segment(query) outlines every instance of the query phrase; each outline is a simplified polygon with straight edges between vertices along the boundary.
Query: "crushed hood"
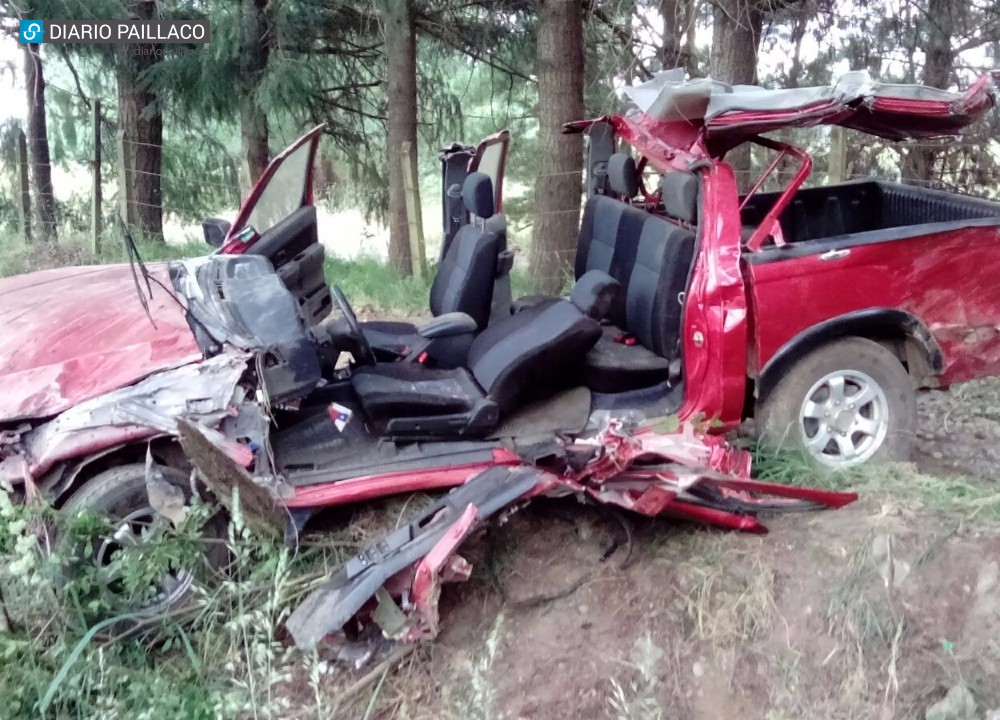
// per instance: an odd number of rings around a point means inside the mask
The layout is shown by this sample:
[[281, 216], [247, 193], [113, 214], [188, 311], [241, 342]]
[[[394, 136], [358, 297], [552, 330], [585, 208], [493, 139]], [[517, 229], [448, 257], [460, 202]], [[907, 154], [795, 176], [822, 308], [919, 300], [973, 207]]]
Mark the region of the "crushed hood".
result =
[[152, 373], [200, 360], [202, 356], [182, 309], [172, 291], [165, 264], [148, 264], [149, 273], [164, 285], [152, 284], [152, 298], [147, 300], [155, 328], [143, 309], [130, 266], [121, 265], [56, 268], [0, 280], [0, 422], [52, 416], [86, 400], [138, 381]]

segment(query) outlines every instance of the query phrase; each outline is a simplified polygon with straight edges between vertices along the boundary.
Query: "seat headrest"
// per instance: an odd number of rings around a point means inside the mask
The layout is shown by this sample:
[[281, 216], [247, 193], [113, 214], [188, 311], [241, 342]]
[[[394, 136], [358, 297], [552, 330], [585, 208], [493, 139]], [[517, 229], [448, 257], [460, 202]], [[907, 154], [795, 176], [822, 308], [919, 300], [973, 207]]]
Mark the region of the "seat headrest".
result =
[[463, 201], [467, 210], [474, 215], [480, 218], [490, 218], [494, 213], [494, 199], [492, 183], [490, 176], [481, 172], [473, 172], [468, 175], [463, 183], [462, 192]]
[[697, 177], [693, 172], [675, 171], [662, 176], [661, 188], [664, 210], [668, 216], [692, 224], [697, 224], [698, 212], [698, 200], [699, 186]]
[[626, 153], [615, 153], [610, 156], [607, 165], [608, 182], [612, 191], [624, 199], [631, 199], [638, 193], [638, 175], [634, 159]]

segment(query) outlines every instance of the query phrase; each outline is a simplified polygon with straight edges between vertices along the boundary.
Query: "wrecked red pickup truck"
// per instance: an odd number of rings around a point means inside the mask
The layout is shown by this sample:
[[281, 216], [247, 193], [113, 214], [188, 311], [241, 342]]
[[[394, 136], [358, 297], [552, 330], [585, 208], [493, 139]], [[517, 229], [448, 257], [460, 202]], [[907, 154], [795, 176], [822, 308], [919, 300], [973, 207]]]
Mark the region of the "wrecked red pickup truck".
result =
[[[667, 255], [676, 275], [668, 297], [656, 300], [674, 305], [676, 358], [681, 360], [684, 391], [681, 417], [702, 413], [734, 428], [743, 418], [755, 417], [758, 432], [772, 445], [804, 449], [815, 462], [838, 469], [874, 458], [908, 459], [915, 437], [915, 391], [1000, 373], [1000, 291], [994, 281], [1000, 225], [1000, 204], [972, 197], [872, 179], [804, 189], [812, 159], [800, 148], [762, 136], [766, 132], [791, 127], [838, 125], [894, 140], [955, 134], [995, 105], [994, 77], [987, 74], [961, 95], [924, 87], [879, 84], [862, 72], [851, 72], [829, 87], [780, 90], [725, 86], [707, 79], [684, 82], [671, 72], [627, 91], [638, 107], [631, 113], [568, 125], [589, 135], [590, 186], [691, 231], [673, 241]], [[748, 141], [771, 151], [774, 160], [748, 193], [740, 195], [731, 169], [722, 159], [729, 150]], [[611, 253], [577, 267], [577, 273], [603, 262], [628, 266], [640, 237], [624, 215], [619, 225]], [[633, 180], [629, 161], [612, 153], [618, 137], [639, 150], [638, 171], [651, 165], [662, 178], [660, 188], [647, 188]], [[788, 159], [798, 162], [798, 171], [782, 192], [759, 192], [771, 172]], [[629, 169], [623, 185], [614, 183], [623, 166]]]
[[[737, 529], [761, 530], [753, 515], [770, 501], [837, 507], [848, 500], [835, 494], [751, 483], [747, 454], [726, 445], [719, 433], [754, 415], [768, 441], [804, 448], [815, 461], [836, 467], [909, 453], [916, 390], [996, 372], [999, 293], [989, 279], [1000, 204], [875, 181], [801, 190], [811, 164], [804, 152], [760, 135], [781, 127], [834, 123], [895, 139], [955, 133], [994, 105], [993, 85], [987, 77], [961, 95], [919, 87], [882, 86], [854, 73], [833, 86], [785, 91], [731, 88], [709, 81], [681, 82], [670, 73], [634, 90], [634, 112], [570, 125], [589, 137], [585, 202], [570, 296], [511, 299], [502, 188], [509, 136], [502, 132], [473, 147], [457, 145], [444, 151], [443, 246], [430, 297], [431, 321], [419, 327], [401, 322], [359, 322], [340, 288], [327, 285], [311, 189], [319, 127], [274, 158], [233, 222], [205, 221], [206, 240], [221, 251], [205, 257], [147, 267], [133, 250], [130, 265], [49, 270], [0, 282], [0, 482], [22, 495], [43, 495], [69, 508], [90, 507], [121, 519], [120, 536], [139, 542], [163, 516], [146, 491], [155, 466], [164, 480], [189, 494], [192, 463], [211, 486], [261, 488], [280, 508], [291, 541], [320, 508], [398, 493], [456, 487], [499, 467], [531, 467], [531, 482], [516, 472], [498, 496], [571, 492], [647, 514], [687, 517]], [[747, 141], [800, 160], [802, 169], [783, 193], [740, 195], [724, 153]], [[638, 161], [615, 149], [619, 138], [640, 152]], [[647, 168], [655, 169], [657, 189], [640, 181]]]

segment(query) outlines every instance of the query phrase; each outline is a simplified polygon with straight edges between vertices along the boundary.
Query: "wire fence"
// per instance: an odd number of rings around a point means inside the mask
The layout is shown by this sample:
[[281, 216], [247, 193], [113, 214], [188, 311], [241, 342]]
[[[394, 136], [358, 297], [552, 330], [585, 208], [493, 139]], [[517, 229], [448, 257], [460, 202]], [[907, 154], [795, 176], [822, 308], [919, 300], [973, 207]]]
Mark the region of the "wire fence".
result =
[[[136, 237], [178, 246], [201, 241], [200, 220], [210, 216], [232, 217], [249, 187], [237, 153], [220, 150], [206, 156], [193, 152], [181, 140], [159, 144], [121, 137], [114, 123], [101, 117], [90, 157], [33, 166], [22, 153], [0, 177], [0, 223], [22, 239], [56, 237], [60, 243], [76, 243], [94, 251], [121, 248], [121, 223]], [[817, 131], [805, 145], [817, 159], [806, 187], [874, 178], [994, 198], [1000, 193], [1000, 144], [993, 138], [905, 143], [903, 152], [881, 141], [857, 136], [838, 167], [823, 156], [830, 151], [828, 137]], [[532, 184], [522, 183], [505, 197], [510, 243], [518, 250], [516, 266], [537, 280], [540, 273], [568, 273], [575, 255], [574, 237], [583, 207], [582, 176], [579, 170], [533, 173], [534, 184], [556, 183], [561, 177], [580, 177], [581, 194], [570, 206], [536, 209]], [[361, 213], [329, 205], [319, 210], [319, 235], [333, 255], [388, 257], [388, 231], [384, 224], [364, 218]], [[423, 210], [429, 257], [434, 260], [440, 236], [440, 199], [424, 195]], [[761, 185], [759, 192], [775, 192], [787, 187], [797, 168], [794, 158], [779, 163]], [[563, 223], [573, 229], [558, 234], [567, 238], [562, 244], [548, 244], [544, 252], [531, 252], [536, 226], [555, 227]], [[750, 187], [771, 163], [767, 154], [754, 152], [749, 168], [734, 170], [740, 188]], [[906, 176], [905, 153], [934, 150], [929, 176]], [[656, 171], [649, 171], [644, 178], [649, 191], [659, 183]], [[52, 188], [38, 187], [46, 166], [51, 176]], [[47, 201], [52, 205], [55, 224], [40, 214]], [[31, 181], [27, 193], [23, 192], [25, 170]], [[325, 179], [321, 178], [317, 195], [323, 198]]]

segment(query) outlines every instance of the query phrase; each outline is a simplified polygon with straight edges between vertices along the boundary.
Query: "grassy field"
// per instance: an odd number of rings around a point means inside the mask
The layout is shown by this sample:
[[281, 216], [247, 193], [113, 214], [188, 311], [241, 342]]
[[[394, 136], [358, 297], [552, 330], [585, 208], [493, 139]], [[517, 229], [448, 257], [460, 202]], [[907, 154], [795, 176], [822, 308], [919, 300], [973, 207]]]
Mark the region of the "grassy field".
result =
[[[421, 279], [402, 275], [377, 258], [362, 258], [346, 260], [328, 256], [325, 264], [328, 283], [340, 286], [356, 311], [379, 312], [427, 313], [430, 287], [433, 280], [433, 267]], [[99, 254], [95, 255], [80, 244], [71, 242], [55, 246], [28, 246], [0, 241], [0, 278], [55, 266], [128, 262], [124, 242], [106, 242]], [[205, 255], [209, 249], [203, 243], [195, 242], [178, 245], [167, 245], [157, 242], [138, 242], [139, 255], [146, 261], [177, 259]], [[522, 270], [516, 270], [511, 274], [515, 297], [527, 294], [531, 288], [530, 278]]]

